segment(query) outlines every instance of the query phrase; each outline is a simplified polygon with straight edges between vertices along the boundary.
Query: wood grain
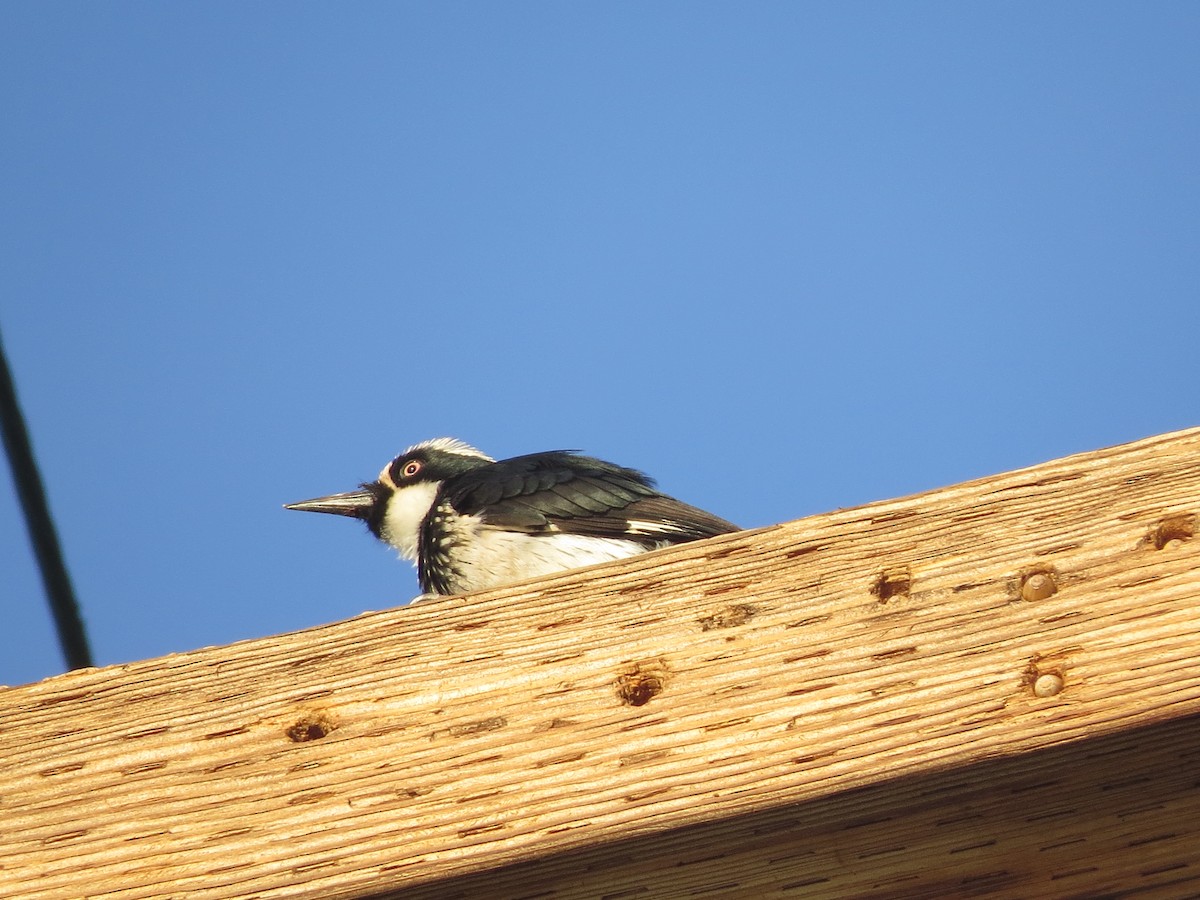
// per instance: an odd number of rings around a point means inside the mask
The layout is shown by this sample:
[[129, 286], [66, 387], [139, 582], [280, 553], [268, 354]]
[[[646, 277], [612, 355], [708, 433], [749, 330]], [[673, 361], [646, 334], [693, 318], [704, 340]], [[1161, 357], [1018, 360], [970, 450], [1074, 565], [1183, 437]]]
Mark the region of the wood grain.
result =
[[308, 631], [68, 675], [0, 691], [0, 897], [659, 897], [1192, 896], [1200, 891], [1200, 431], [1192, 429], [908, 498], [832, 513], [492, 591], [372, 614]]

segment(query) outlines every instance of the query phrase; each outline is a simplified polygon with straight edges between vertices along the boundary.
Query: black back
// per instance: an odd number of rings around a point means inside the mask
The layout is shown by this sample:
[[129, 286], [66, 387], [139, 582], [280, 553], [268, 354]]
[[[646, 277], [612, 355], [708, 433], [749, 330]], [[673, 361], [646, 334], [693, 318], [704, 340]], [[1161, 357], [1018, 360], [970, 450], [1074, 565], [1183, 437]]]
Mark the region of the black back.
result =
[[440, 495], [460, 514], [481, 516], [484, 524], [513, 531], [571, 533], [636, 540], [648, 546], [701, 538], [738, 530], [733, 524], [658, 492], [650, 478], [638, 471], [567, 451], [552, 451], [516, 457], [486, 465], [447, 480]]
[[419, 576], [423, 590], [450, 594], [449, 571], [453, 566], [453, 549], [447, 544], [448, 524], [439, 511], [448, 504], [458, 515], [479, 516], [485, 527], [536, 534], [573, 534], [633, 541], [649, 549], [741, 530], [735, 525], [659, 492], [649, 477], [640, 472], [569, 451], [547, 451], [484, 464], [446, 479], [422, 528]]

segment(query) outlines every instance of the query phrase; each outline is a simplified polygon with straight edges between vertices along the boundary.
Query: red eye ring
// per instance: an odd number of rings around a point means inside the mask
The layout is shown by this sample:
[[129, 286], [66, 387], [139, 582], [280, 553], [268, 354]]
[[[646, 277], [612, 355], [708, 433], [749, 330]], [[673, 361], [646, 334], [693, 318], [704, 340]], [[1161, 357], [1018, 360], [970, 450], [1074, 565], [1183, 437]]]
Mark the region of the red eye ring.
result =
[[416, 475], [421, 470], [421, 462], [413, 460], [406, 463], [403, 468], [401, 473], [402, 477], [410, 478]]

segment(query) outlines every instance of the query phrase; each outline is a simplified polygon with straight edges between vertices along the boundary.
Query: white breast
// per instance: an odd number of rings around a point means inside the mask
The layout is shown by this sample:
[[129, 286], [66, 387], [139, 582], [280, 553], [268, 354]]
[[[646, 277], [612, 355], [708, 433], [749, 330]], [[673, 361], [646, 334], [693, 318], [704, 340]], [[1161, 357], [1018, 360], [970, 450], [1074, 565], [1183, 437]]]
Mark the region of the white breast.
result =
[[549, 534], [533, 535], [506, 531], [479, 525], [478, 520], [470, 517], [459, 520], [459, 526], [473, 530], [473, 534], [466, 540], [455, 541], [449, 548], [450, 563], [456, 574], [451, 578], [450, 589], [455, 593], [484, 589], [507, 583], [574, 568], [632, 556], [644, 552], [646, 547], [634, 541], [566, 534]]

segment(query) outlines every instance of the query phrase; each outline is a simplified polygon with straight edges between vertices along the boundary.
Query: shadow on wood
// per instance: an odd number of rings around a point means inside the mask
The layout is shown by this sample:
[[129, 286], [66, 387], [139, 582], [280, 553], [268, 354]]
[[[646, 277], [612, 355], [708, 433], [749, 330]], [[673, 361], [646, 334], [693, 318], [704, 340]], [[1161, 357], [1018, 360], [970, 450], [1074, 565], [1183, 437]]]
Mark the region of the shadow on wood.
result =
[[1200, 895], [1200, 717], [1191, 717], [1048, 749], [890, 781], [797, 804], [553, 855], [543, 859], [376, 895], [371, 900], [418, 900], [550, 898], [554, 900], [697, 897], [881, 898], [1179, 897]]

